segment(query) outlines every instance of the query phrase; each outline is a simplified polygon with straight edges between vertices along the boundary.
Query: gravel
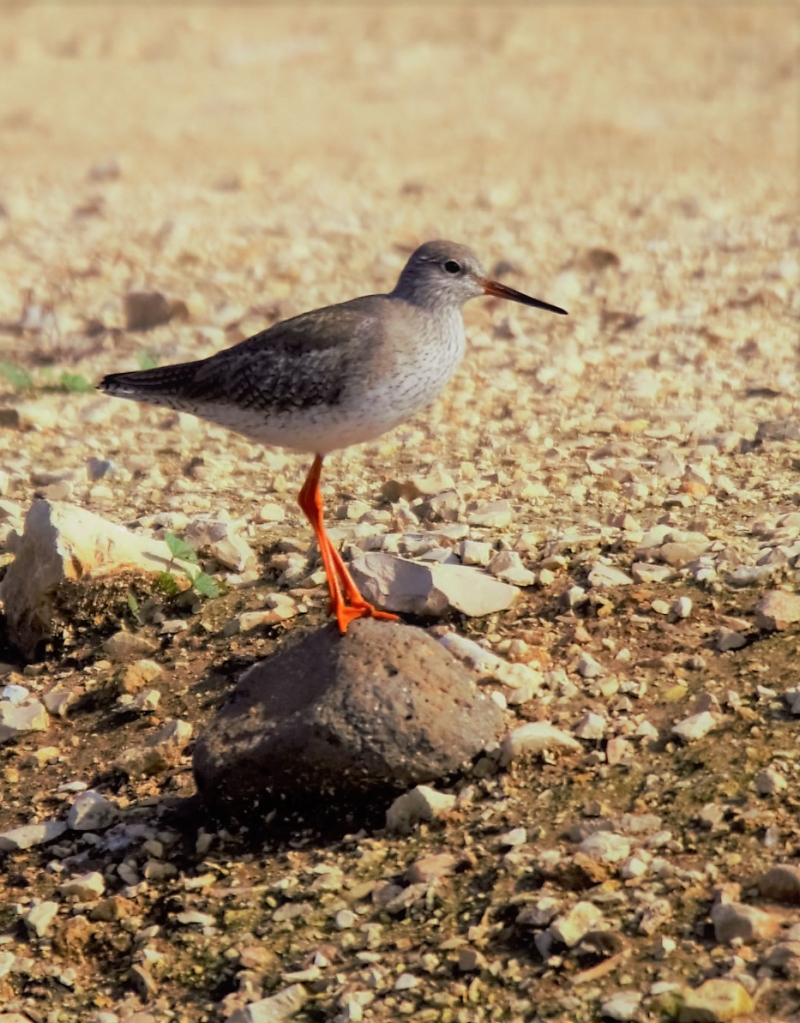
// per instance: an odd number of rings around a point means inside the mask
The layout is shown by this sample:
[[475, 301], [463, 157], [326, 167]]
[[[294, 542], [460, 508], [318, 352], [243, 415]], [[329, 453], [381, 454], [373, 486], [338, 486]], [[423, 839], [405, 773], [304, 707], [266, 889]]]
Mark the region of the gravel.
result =
[[[23, 660], [4, 626], [0, 658], [0, 1023], [134, 1023], [298, 1020], [541, 1021], [787, 1019], [795, 1012], [800, 958], [798, 903], [800, 419], [798, 346], [800, 242], [795, 220], [797, 66], [784, 11], [756, 8], [612, 10], [529, 6], [497, 11], [269, 7], [120, 9], [75, 5], [54, 22], [32, 4], [0, 13], [5, 104], [0, 124], [0, 573], [16, 561], [24, 522], [37, 498], [80, 510], [149, 544], [188, 536], [219, 597], [150, 577], [111, 575], [93, 588], [65, 585]], [[434, 407], [385, 437], [330, 458], [324, 484], [327, 519], [346, 560], [401, 558], [435, 595], [414, 623], [444, 642], [503, 713], [500, 743], [435, 785], [361, 806], [328, 831], [310, 814], [221, 822], [199, 803], [190, 767], [193, 744], [247, 668], [325, 621], [328, 591], [296, 500], [308, 459], [258, 446], [187, 416], [111, 400], [86, 388], [107, 372], [202, 357], [299, 311], [389, 287], [412, 248], [436, 235], [469, 243], [503, 281], [568, 308], [569, 318], [481, 299], [466, 307], [469, 350], [463, 366]], [[475, 578], [501, 599], [461, 590]], [[35, 583], [36, 557], [16, 581]]]

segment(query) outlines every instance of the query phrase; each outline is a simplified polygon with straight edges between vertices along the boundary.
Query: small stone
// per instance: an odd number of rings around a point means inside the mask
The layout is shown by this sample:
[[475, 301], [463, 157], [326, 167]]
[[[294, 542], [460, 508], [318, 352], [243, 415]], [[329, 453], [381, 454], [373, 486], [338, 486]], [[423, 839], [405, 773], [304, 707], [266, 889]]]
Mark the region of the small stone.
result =
[[104, 641], [102, 645], [106, 656], [112, 661], [120, 663], [142, 659], [158, 651], [158, 643], [137, 634], [121, 630]]
[[158, 985], [150, 972], [142, 964], [134, 964], [130, 970], [130, 978], [132, 985], [140, 997], [146, 1001], [154, 997], [158, 991]]
[[481, 503], [468, 514], [468, 525], [488, 528], [504, 528], [510, 525], [513, 520], [513, 510], [508, 500], [503, 499]]
[[134, 694], [163, 675], [162, 666], [150, 659], [140, 659], [129, 665], [123, 669], [119, 670], [115, 678], [117, 693], [123, 693]]
[[524, 844], [527, 840], [527, 830], [523, 827], [517, 827], [499, 836], [499, 845], [503, 848], [514, 848]]
[[658, 960], [662, 961], [670, 956], [674, 952], [677, 947], [677, 942], [672, 938], [665, 936], [658, 936], [653, 943], [652, 950], [654, 957]]
[[758, 602], [755, 609], [755, 624], [757, 628], [767, 631], [783, 631], [791, 625], [800, 621], [800, 594], [777, 590], [766, 593]]
[[240, 532], [241, 525], [235, 521], [198, 517], [187, 524], [183, 538], [194, 547], [205, 549], [221, 564], [232, 571], [241, 573], [256, 564], [256, 555]]
[[[203, 929], [216, 926], [216, 919], [212, 914], [204, 913], [194, 910], [189, 910], [177, 914], [175, 918], [178, 924], [185, 927], [199, 927]], [[174, 873], [169, 876], [174, 876]]]
[[725, 576], [725, 581], [730, 587], [741, 588], [760, 585], [771, 578], [776, 572], [779, 566], [773, 565], [765, 565], [753, 566], [741, 565]]
[[493, 557], [488, 567], [491, 574], [497, 578], [514, 585], [524, 587], [531, 586], [537, 581], [534, 573], [524, 567], [519, 554], [513, 551], [501, 551]]
[[337, 930], [347, 930], [353, 927], [358, 918], [354, 912], [348, 909], [342, 909], [336, 913], [334, 920], [334, 924]]
[[599, 862], [606, 863], [615, 863], [626, 858], [630, 852], [630, 841], [622, 836], [612, 832], [598, 831], [582, 841], [578, 848], [580, 852]]
[[759, 773], [755, 779], [755, 787], [759, 795], [774, 795], [786, 790], [788, 784], [785, 777], [778, 771], [773, 768], [767, 768]]
[[672, 602], [671, 609], [679, 619], [686, 619], [691, 615], [693, 604], [692, 599], [686, 596], [681, 596]]
[[659, 583], [668, 581], [673, 576], [674, 572], [672, 568], [666, 565], [649, 564], [649, 562], [639, 561], [632, 565], [631, 571], [634, 581], [642, 583]]
[[397, 991], [403, 991], [415, 989], [419, 986], [420, 982], [418, 978], [408, 972], [400, 974], [392, 987]]
[[136, 906], [134, 902], [119, 895], [115, 895], [104, 899], [91, 909], [89, 915], [91, 920], [95, 921], [112, 922], [129, 918], [133, 915]]
[[0, 833], [0, 851], [13, 851], [27, 849], [53, 841], [62, 836], [67, 830], [67, 825], [62, 821], [52, 820], [38, 823], [25, 825]]
[[657, 549], [657, 553], [661, 560], [673, 568], [682, 568], [698, 558], [710, 547], [710, 542], [707, 538], [702, 540], [667, 542]]
[[668, 615], [671, 609], [670, 604], [663, 600], [657, 599], [651, 602], [651, 608], [654, 613], [661, 615]]
[[635, 1020], [642, 1000], [642, 994], [632, 991], [621, 991], [614, 994], [601, 1003], [600, 1010], [601, 1016], [610, 1019], [625, 1022]]
[[711, 917], [714, 927], [716, 940], [721, 944], [730, 944], [734, 939], [738, 938], [747, 943], [774, 936], [780, 928], [780, 920], [771, 914], [750, 906], [736, 902], [719, 903], [712, 908]]
[[597, 589], [602, 589], [620, 586], [631, 585], [634, 581], [631, 576], [618, 568], [600, 563], [596, 563], [591, 569], [588, 576], [588, 580], [592, 588]]
[[562, 600], [566, 607], [573, 609], [588, 601], [587, 591], [582, 587], [574, 585], [568, 588], [562, 595]]
[[593, 904], [585, 901], [577, 902], [567, 913], [558, 917], [550, 924], [549, 932], [555, 940], [569, 948], [573, 947], [589, 932], [596, 929], [602, 920], [603, 916], [600, 910]]
[[592, 741], [602, 739], [605, 734], [608, 723], [603, 716], [592, 712], [589, 712], [577, 722], [573, 729], [575, 736], [580, 739]]
[[55, 689], [43, 695], [42, 700], [48, 713], [54, 717], [65, 718], [70, 707], [77, 702], [78, 697], [74, 692], [64, 689]]
[[619, 867], [619, 876], [624, 880], [629, 880], [642, 877], [648, 872], [648, 863], [634, 855], [625, 860]]
[[642, 934], [650, 936], [664, 923], [672, 917], [674, 913], [673, 907], [669, 900], [665, 898], [656, 899], [645, 907], [637, 925], [637, 931]]
[[757, 883], [759, 891], [764, 898], [789, 905], [800, 905], [800, 867], [792, 864], [779, 864], [774, 866], [758, 879]]
[[443, 852], [430, 854], [419, 858], [408, 868], [405, 874], [405, 880], [412, 884], [423, 883], [430, 884], [443, 877], [453, 873], [460, 861], [459, 857], [451, 853]]
[[716, 717], [709, 711], [703, 711], [688, 717], [672, 727], [671, 734], [685, 742], [695, 741], [705, 736], [716, 727]]
[[276, 503], [268, 502], [260, 507], [257, 514], [257, 518], [260, 523], [264, 524], [284, 521], [285, 517], [285, 510], [283, 506]]
[[159, 292], [140, 292], [134, 291], [127, 294], [124, 299], [124, 309], [126, 321], [126, 329], [133, 331], [144, 331], [169, 322], [174, 317], [178, 315], [187, 316], [187, 308], [183, 302], [171, 300]]
[[591, 679], [601, 677], [606, 673], [603, 665], [599, 662], [587, 651], [583, 651], [578, 659], [577, 668], [578, 673], [584, 678]]
[[7, 701], [15, 705], [21, 704], [28, 700], [31, 694], [24, 686], [12, 684], [4, 686], [0, 693], [0, 697], [3, 701]]
[[507, 609], [518, 598], [519, 588], [494, 578], [486, 573], [470, 566], [446, 564], [423, 564], [402, 559], [385, 552], [371, 552], [355, 560], [351, 566], [351, 574], [367, 600], [380, 607], [397, 613], [442, 616], [452, 609], [475, 618]]
[[410, 478], [409, 483], [413, 491], [413, 496], [431, 496], [455, 489], [456, 483], [450, 474], [438, 470], [434, 470], [426, 475], [415, 475]]
[[752, 998], [744, 987], [736, 980], [725, 978], [714, 978], [704, 982], [700, 987], [694, 990], [686, 989], [678, 1016], [679, 1023], [722, 1023], [753, 1012], [755, 1007]]
[[281, 1023], [299, 1012], [308, 999], [308, 995], [305, 988], [300, 984], [293, 984], [288, 987], [267, 998], [251, 1003], [244, 1008], [235, 1010], [228, 1018], [226, 1023]]
[[62, 896], [75, 898], [80, 902], [85, 902], [97, 899], [105, 890], [105, 881], [103, 875], [97, 871], [93, 871], [72, 878], [58, 886], [58, 891]]
[[575, 750], [581, 748], [580, 743], [572, 736], [545, 721], [527, 723], [512, 730], [503, 740], [501, 747], [501, 765], [506, 766], [524, 756], [559, 750]]
[[193, 731], [191, 723], [178, 719], [166, 723], [147, 738], [142, 746], [124, 750], [114, 763], [133, 778], [155, 775], [162, 773], [178, 765], [192, 736]]
[[410, 833], [414, 824], [420, 821], [432, 820], [447, 815], [456, 805], [456, 796], [438, 792], [430, 786], [418, 785], [409, 792], [396, 798], [386, 813], [386, 826], [388, 831], [404, 834]]
[[660, 453], [653, 469], [654, 474], [664, 479], [677, 479], [683, 476], [685, 469], [685, 465], [674, 452], [668, 449], [664, 449]]
[[49, 727], [50, 719], [44, 705], [37, 699], [30, 699], [20, 703], [15, 703], [8, 700], [0, 700], [0, 744], [27, 732], [36, 731], [45, 731]]
[[23, 919], [26, 926], [29, 931], [38, 937], [42, 937], [47, 933], [58, 913], [59, 908], [58, 903], [50, 901], [42, 901], [33, 906], [25, 915]]
[[68, 828], [78, 831], [91, 831], [102, 830], [110, 826], [116, 821], [118, 812], [116, 806], [95, 790], [90, 789], [78, 794], [68, 814], [67, 821]]
[[611, 766], [615, 766], [629, 759], [634, 753], [634, 746], [626, 739], [618, 736], [609, 740], [606, 746], [606, 757], [607, 763]]
[[458, 551], [462, 564], [485, 567], [489, 564], [493, 554], [493, 549], [491, 544], [485, 542], [470, 540], [463, 540], [459, 546]]
[[740, 649], [747, 645], [748, 642], [747, 637], [732, 629], [726, 627], [722, 627], [717, 630], [716, 639], [716, 647], [718, 651], [725, 652]]
[[121, 168], [119, 160], [115, 157], [107, 157], [95, 161], [89, 168], [87, 175], [88, 180], [95, 182], [104, 182], [116, 180], [121, 176]]
[[460, 972], [472, 972], [486, 968], [487, 963], [485, 958], [480, 952], [475, 949], [467, 947], [463, 947], [458, 950], [458, 968]]
[[515, 690], [522, 690], [532, 695], [543, 685], [542, 673], [529, 665], [520, 663], [510, 663], [487, 650], [474, 641], [454, 633], [447, 633], [439, 638], [439, 642], [455, 657], [467, 664], [482, 676], [495, 679]]
[[697, 817], [699, 825], [705, 830], [716, 831], [723, 824], [725, 817], [725, 809], [722, 805], [715, 803], [708, 803], [698, 813]]

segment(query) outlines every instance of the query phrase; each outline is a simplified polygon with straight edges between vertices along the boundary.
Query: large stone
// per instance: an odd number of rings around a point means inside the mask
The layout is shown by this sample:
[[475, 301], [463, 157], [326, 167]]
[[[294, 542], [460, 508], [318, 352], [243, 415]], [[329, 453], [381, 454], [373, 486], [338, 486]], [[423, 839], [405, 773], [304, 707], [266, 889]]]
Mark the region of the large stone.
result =
[[767, 593], [760, 599], [755, 608], [755, 624], [760, 629], [768, 631], [781, 631], [800, 620], [800, 594], [791, 593], [786, 591], [776, 590]]
[[58, 838], [67, 830], [67, 826], [63, 821], [49, 820], [43, 822], [25, 825], [0, 833], [0, 851], [13, 851], [26, 849], [50, 842]]
[[351, 566], [352, 575], [365, 597], [377, 606], [393, 612], [439, 617], [454, 610], [470, 616], [483, 616], [509, 608], [520, 592], [517, 587], [494, 578], [487, 573], [468, 566], [413, 562], [382, 552], [373, 552], [358, 558]]
[[745, 988], [734, 978], [713, 978], [706, 981], [695, 990], [687, 990], [678, 1017], [679, 1023], [722, 1023], [750, 1013], [754, 1010], [753, 1000]]
[[526, 755], [530, 756], [544, 752], [564, 750], [570, 751], [580, 749], [580, 743], [570, 735], [546, 721], [535, 721], [518, 726], [505, 736], [501, 745], [501, 765], [506, 766]]
[[15, 537], [13, 547], [15, 557], [0, 585], [0, 596], [7, 620], [10, 639], [27, 658], [34, 658], [41, 643], [53, 637], [60, 630], [59, 591], [67, 584], [81, 583], [123, 571], [154, 572], [176, 569], [180, 572], [197, 572], [197, 567], [174, 561], [166, 543], [137, 535], [84, 509], [60, 502], [38, 500], [33, 502], [26, 516], [23, 535]]
[[452, 773], [500, 736], [503, 726], [503, 714], [490, 698], [480, 693], [470, 678], [440, 644], [419, 629], [371, 619], [353, 621], [344, 637], [332, 625], [281, 647], [273, 656], [245, 672], [228, 702], [199, 738], [194, 753], [194, 769], [199, 791], [210, 803], [232, 812], [257, 802], [283, 801], [305, 806], [334, 792], [347, 796], [386, 788], [405, 789]]
[[49, 725], [49, 717], [43, 704], [38, 699], [30, 699], [20, 703], [14, 703], [8, 700], [0, 700], [0, 744], [27, 732], [36, 731], [46, 731]]
[[774, 866], [758, 879], [757, 884], [760, 892], [763, 897], [785, 904], [800, 905], [800, 866], [789, 864], [779, 864]]
[[719, 903], [712, 908], [711, 917], [717, 942], [721, 944], [728, 944], [737, 939], [741, 939], [745, 944], [774, 936], [780, 928], [780, 921], [778, 917], [751, 906], [736, 902], [728, 903]]
[[291, 1018], [302, 1008], [308, 997], [304, 986], [296, 983], [284, 988], [270, 997], [251, 1003], [244, 1008], [235, 1010], [227, 1019], [227, 1023], [280, 1023]]

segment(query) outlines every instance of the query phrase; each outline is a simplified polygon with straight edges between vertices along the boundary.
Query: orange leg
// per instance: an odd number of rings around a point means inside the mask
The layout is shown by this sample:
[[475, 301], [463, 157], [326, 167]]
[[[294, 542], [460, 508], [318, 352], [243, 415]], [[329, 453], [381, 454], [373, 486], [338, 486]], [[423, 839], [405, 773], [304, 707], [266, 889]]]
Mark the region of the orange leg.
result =
[[316, 455], [299, 495], [298, 502], [301, 509], [309, 520], [314, 530], [328, 582], [330, 595], [330, 611], [336, 616], [340, 632], [344, 635], [350, 622], [358, 617], [369, 617], [397, 621], [397, 616], [374, 608], [362, 595], [343, 562], [341, 557], [328, 536], [324, 526], [323, 504], [319, 486], [323, 457]]

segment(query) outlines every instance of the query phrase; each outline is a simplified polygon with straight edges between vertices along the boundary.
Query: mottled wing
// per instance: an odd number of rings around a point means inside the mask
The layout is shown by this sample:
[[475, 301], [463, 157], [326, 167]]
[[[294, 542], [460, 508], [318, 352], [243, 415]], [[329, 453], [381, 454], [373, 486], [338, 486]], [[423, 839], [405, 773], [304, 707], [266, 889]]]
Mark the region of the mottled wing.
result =
[[275, 325], [205, 360], [142, 371], [108, 375], [99, 385], [106, 393], [200, 413], [214, 406], [279, 412], [340, 403], [346, 386], [361, 375], [380, 338], [383, 308], [388, 300], [381, 296], [367, 296], [353, 301], [303, 314]]

